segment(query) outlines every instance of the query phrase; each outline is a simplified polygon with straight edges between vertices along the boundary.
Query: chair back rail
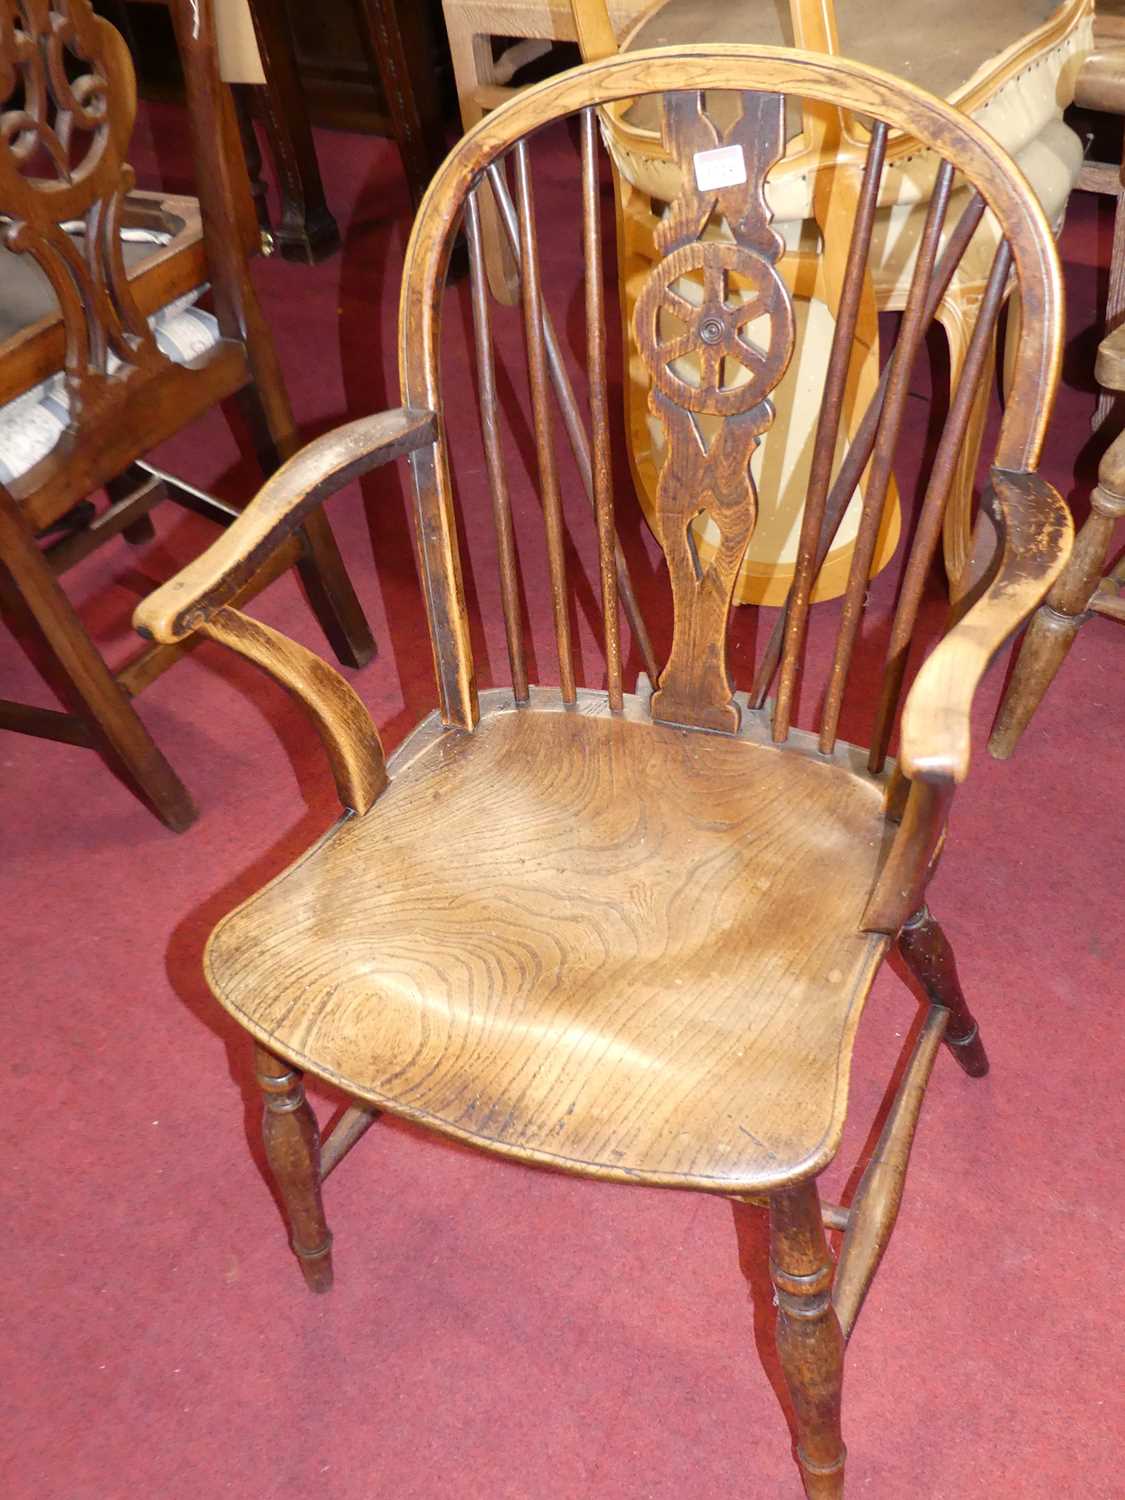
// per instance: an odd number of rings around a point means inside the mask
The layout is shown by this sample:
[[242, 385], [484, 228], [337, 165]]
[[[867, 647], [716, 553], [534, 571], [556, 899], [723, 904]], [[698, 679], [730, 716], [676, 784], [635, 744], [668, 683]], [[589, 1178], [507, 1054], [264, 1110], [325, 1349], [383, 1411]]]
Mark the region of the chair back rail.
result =
[[[780, 683], [771, 723], [778, 743], [789, 735], [815, 576], [865, 470], [868, 476], [819, 724], [821, 752], [833, 749], [863, 618], [870, 566], [902, 431], [912, 374], [940, 299], [987, 211], [1003, 232], [960, 381], [953, 391], [904, 560], [871, 740], [871, 769], [882, 769], [891, 739], [926, 577], [933, 560], [951, 476], [1005, 295], [1018, 283], [1023, 310], [1019, 344], [993, 464], [1000, 470], [1026, 474], [1037, 462], [1060, 365], [1061, 282], [1052, 235], [1034, 195], [1005, 154], [976, 123], [906, 83], [838, 58], [763, 47], [683, 48], [619, 55], [523, 92], [468, 133], [439, 171], [421, 207], [407, 253], [400, 313], [400, 363], [405, 404], [442, 412], [440, 347], [445, 270], [461, 217], [467, 228], [484, 447], [498, 543], [506, 637], [516, 699], [527, 701], [529, 681], [495, 367], [494, 324], [481, 259], [479, 183], [502, 186], [506, 162], [514, 170], [524, 338], [538, 489], [543, 512], [560, 687], [564, 701], [574, 704], [577, 683], [570, 621], [562, 482], [555, 452], [541, 232], [535, 218], [531, 138], [543, 126], [576, 113], [580, 147], [575, 224], [586, 262], [584, 297], [592, 482], [609, 695], [616, 708], [623, 694], [610, 454], [597, 111], [606, 104], [648, 93], [664, 94], [664, 148], [679, 167], [682, 186], [655, 230], [660, 257], [639, 293], [632, 337], [652, 376], [651, 412], [664, 428], [665, 454], [659, 489], [659, 534], [673, 602], [673, 642], [650, 702], [654, 720], [736, 733], [741, 713], [727, 663], [726, 644], [734, 581], [755, 521], [757, 498], [750, 460], [774, 416], [768, 395], [787, 368], [793, 348], [794, 307], [775, 266], [784, 246], [770, 223], [766, 178], [783, 150], [786, 94], [869, 121], [856, 162], [861, 183], [818, 420], [793, 590], [758, 666], [750, 701], [760, 707], [779, 667]], [[838, 451], [846, 379], [890, 130], [904, 133], [940, 158], [897, 343], [848, 449]], [[478, 711], [446, 443], [414, 455], [419, 545], [445, 722], [473, 726]], [[694, 542], [701, 523], [719, 540], [704, 564]], [[968, 202], [955, 225], [946, 222], [950, 198], [965, 183]], [[726, 91], [740, 97], [720, 112], [710, 103]], [[722, 219], [734, 241], [708, 234]]]

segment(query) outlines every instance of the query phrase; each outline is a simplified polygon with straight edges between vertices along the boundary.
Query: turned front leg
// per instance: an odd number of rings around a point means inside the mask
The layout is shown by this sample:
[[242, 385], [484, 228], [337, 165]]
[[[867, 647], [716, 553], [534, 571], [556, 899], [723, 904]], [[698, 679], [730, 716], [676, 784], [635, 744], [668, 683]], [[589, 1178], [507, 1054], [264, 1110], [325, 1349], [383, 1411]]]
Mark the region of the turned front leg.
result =
[[778, 1305], [777, 1342], [781, 1363], [795, 1411], [798, 1459], [808, 1500], [837, 1500], [843, 1496], [846, 1452], [841, 1435], [841, 1399], [844, 1340], [831, 1297], [834, 1269], [823, 1227], [816, 1182], [810, 1181], [770, 1195], [770, 1267]]
[[954, 1057], [970, 1077], [982, 1077], [989, 1071], [989, 1062], [979, 1034], [979, 1029], [961, 989], [953, 951], [941, 927], [924, 904], [903, 927], [899, 936], [899, 947], [904, 959], [932, 1003], [945, 1008], [950, 1012], [944, 1039]]
[[325, 1220], [321, 1195], [320, 1138], [317, 1122], [304, 1093], [301, 1073], [259, 1045], [256, 1049], [256, 1077], [265, 1097], [262, 1131], [266, 1155], [284, 1205], [289, 1224], [292, 1247], [299, 1260], [307, 1284], [313, 1292], [324, 1293], [332, 1287], [333, 1277], [331, 1251], [332, 1237]]

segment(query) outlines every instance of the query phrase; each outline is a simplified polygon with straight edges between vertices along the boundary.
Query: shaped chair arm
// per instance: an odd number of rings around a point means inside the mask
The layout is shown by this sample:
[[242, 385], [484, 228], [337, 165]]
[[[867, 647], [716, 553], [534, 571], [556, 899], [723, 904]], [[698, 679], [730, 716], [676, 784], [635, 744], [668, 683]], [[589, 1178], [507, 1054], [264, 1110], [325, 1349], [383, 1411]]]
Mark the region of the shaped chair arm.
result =
[[340, 488], [371, 470], [435, 441], [436, 417], [429, 411], [399, 408], [348, 423], [309, 443], [272, 474], [243, 512], [205, 552], [142, 601], [134, 613], [133, 624], [142, 636], [168, 644], [190, 635], [230, 601], [315, 507]]
[[1125, 390], [1125, 323], [1112, 331], [1101, 342], [1098, 349], [1095, 365], [1095, 378], [1098, 384], [1107, 389], [1117, 391]]
[[1074, 540], [1070, 511], [1056, 491], [1036, 474], [993, 469], [991, 491], [983, 500], [980, 522], [999, 531], [999, 564], [984, 588], [922, 666], [911, 689], [902, 714], [899, 764], [912, 781], [959, 783], [967, 776], [970, 757], [970, 709], [979, 682], [995, 655], [1045, 595], [1067, 561]]

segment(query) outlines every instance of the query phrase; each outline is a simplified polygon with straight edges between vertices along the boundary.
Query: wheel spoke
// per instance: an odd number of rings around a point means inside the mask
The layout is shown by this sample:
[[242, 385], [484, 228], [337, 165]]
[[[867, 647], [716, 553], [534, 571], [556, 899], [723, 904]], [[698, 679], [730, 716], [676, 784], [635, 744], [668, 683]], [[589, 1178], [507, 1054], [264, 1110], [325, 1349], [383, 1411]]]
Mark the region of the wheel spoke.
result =
[[712, 262], [708, 262], [705, 266], [704, 273], [704, 301], [721, 304], [725, 304], [727, 278], [725, 268]]
[[669, 363], [694, 351], [697, 346], [697, 336], [689, 330], [683, 334], [679, 335], [672, 339], [657, 344], [657, 354], [664, 363]]
[[709, 389], [716, 389], [719, 385], [723, 350], [721, 346], [704, 344], [699, 348], [700, 374], [700, 383], [702, 388]]
[[667, 287], [664, 293], [662, 303], [664, 310], [690, 327], [697, 318], [699, 313], [699, 307], [671, 287]]
[[762, 294], [756, 290], [749, 301], [733, 312], [733, 320], [735, 328], [741, 328], [761, 316], [768, 315], [769, 309], [764, 304]]
[[767, 354], [739, 337], [732, 340], [729, 352], [733, 357], [753, 374], [760, 373], [766, 366], [768, 362]]

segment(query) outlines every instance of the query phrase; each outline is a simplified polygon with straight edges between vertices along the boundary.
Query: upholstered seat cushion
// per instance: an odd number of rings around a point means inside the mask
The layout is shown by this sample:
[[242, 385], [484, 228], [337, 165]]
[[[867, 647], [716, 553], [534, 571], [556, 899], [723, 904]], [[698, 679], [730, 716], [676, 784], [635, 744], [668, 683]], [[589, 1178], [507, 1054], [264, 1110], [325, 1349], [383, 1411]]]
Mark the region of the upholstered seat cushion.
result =
[[[32, 255], [8, 250], [0, 233], [0, 345], [14, 334], [41, 320], [58, 316], [58, 300], [48, 278]], [[128, 229], [122, 233], [122, 253], [126, 268], [129, 272], [154, 253], [154, 247], [166, 245], [172, 237], [170, 232]], [[76, 224], [71, 231], [76, 238], [82, 227]], [[0, 228], [6, 222], [0, 217]]]
[[[1074, 75], [1093, 38], [1092, 5], [1075, 0], [959, 0], [936, 7], [931, 0], [897, 0], [889, 14], [886, 0], [849, 0], [836, 6], [840, 55], [882, 69], [954, 102], [980, 87], [986, 96], [972, 112], [1008, 150], [1016, 152], [1071, 100]], [[642, 20], [624, 42], [626, 50], [696, 43], [730, 42], [793, 46], [794, 36], [788, 4], [772, 0], [669, 0]], [[660, 130], [659, 103], [651, 96], [631, 106], [627, 122], [639, 129]], [[1014, 69], [1008, 66], [1014, 49], [1042, 30], [1044, 43]], [[791, 129], [799, 129], [799, 117], [794, 117]]]
[[835, 1152], [844, 1115], [851, 1039], [886, 940], [858, 928], [888, 843], [882, 789], [853, 750], [821, 758], [810, 735], [807, 750], [772, 747], [766, 723], [750, 715], [740, 738], [654, 726], [638, 699], [610, 716], [603, 695], [586, 693], [567, 711], [554, 693], [533, 690], [531, 706], [517, 709], [506, 692], [482, 693], [482, 722], [472, 734], [428, 721], [398, 753], [404, 763], [366, 817], [346, 819], [287, 871], [224, 920], [210, 939], [208, 983], [222, 1004], [265, 1044], [359, 1097], [490, 1149], [615, 1178], [723, 1191], [750, 1190], [819, 1170]]
[[[62, 371], [0, 408], [0, 482], [9, 483], [28, 471], [54, 448], [68, 424], [70, 415], [64, 375]], [[211, 314], [193, 304], [206, 288], [199, 288], [188, 297], [160, 310], [149, 319], [158, 346], [167, 357], [179, 363], [186, 363], [198, 357], [216, 344], [220, 336], [217, 321]], [[111, 355], [109, 363], [112, 370], [120, 363]]]

